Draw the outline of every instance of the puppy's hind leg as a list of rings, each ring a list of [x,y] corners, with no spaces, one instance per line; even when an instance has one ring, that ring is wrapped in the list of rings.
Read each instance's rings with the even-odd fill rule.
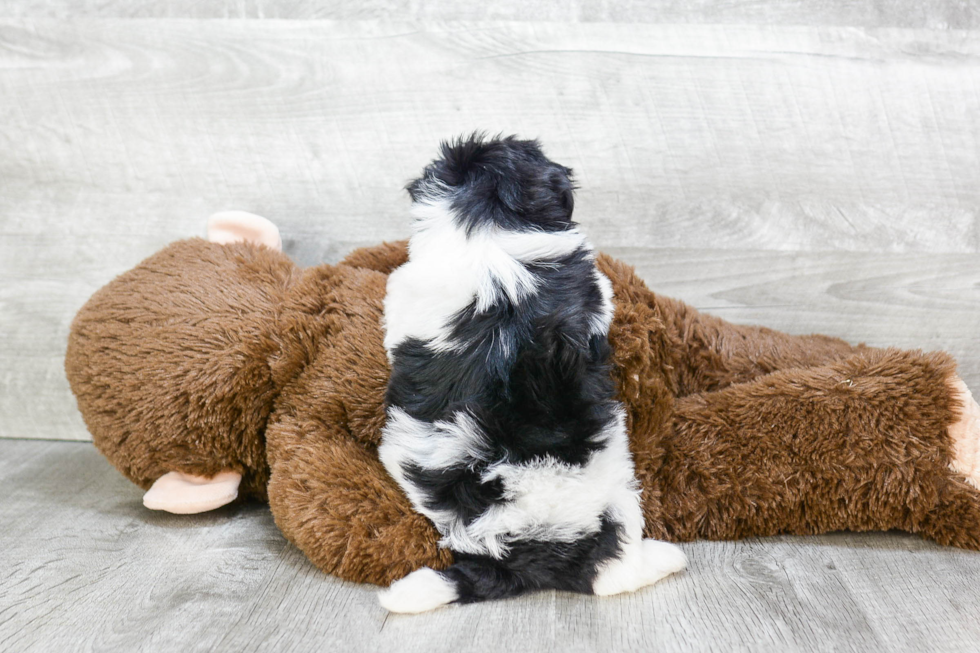
[[[395,582],[387,589],[379,592],[379,603],[390,612],[414,614],[429,611],[456,601],[458,596],[455,584],[441,573],[429,568],[422,568]]]
[[[480,556],[462,559],[444,571],[437,571],[427,568],[420,569],[397,581],[379,595],[380,604],[391,612],[404,613],[418,613],[428,611],[452,603],[470,603],[505,598],[520,595],[529,590],[529,584],[518,575],[504,566],[501,562]],[[457,558],[463,557],[457,553]]]
[[[686,556],[680,548],[669,543],[651,539],[646,539],[633,542],[625,546],[621,556],[607,562],[601,567],[592,587],[593,593],[599,596],[606,596],[626,592],[630,592],[655,583],[669,575],[685,568],[687,563]]]

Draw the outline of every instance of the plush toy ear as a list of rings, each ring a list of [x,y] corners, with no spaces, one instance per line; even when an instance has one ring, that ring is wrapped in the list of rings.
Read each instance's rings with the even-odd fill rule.
[[[258,245],[263,245],[276,251],[282,251],[282,242],[278,228],[272,222],[265,218],[245,211],[232,210],[215,213],[209,217],[207,225],[207,240],[224,245],[237,242],[247,242]]]
[[[172,471],[159,478],[145,494],[143,500],[145,506],[152,510],[159,510],[177,514],[196,514],[212,510],[230,503],[238,497],[238,491],[242,476],[239,472],[224,471],[210,478]]]

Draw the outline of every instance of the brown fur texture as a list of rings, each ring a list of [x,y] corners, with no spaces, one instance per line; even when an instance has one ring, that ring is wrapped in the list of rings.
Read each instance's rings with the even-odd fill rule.
[[[81,309],[72,326],[65,369],[96,445],[123,474],[144,488],[168,470],[209,476],[225,468],[243,473],[243,495],[268,500],[281,531],[321,569],[349,580],[386,584],[423,565],[442,568],[452,561],[431,524],[415,511],[377,459],[377,448],[384,419],[383,396],[389,370],[382,344],[381,320],[387,274],[407,259],[404,242],[357,250],[340,264],[299,270],[282,254],[250,245],[222,245],[192,240],[177,242],[106,285]],[[647,536],[677,541],[849,530],[903,529],[951,545],[980,550],[980,493],[950,469],[952,446],[947,430],[959,406],[950,388],[956,365],[946,354],[865,348],[824,336],[791,336],[763,328],[733,325],[650,291],[629,266],[602,255],[598,264],[614,285],[616,312],[610,334],[619,393],[628,410],[632,448],[643,493]]]

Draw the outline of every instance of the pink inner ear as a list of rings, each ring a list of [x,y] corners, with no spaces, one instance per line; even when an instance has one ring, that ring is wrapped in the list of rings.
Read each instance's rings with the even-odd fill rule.
[[[207,233],[209,241],[221,244],[228,244],[238,242],[247,242],[258,245],[262,245],[281,252],[282,246],[279,230],[272,222],[260,216],[243,211],[225,211],[211,215],[208,220]]]
[[[241,481],[241,474],[231,471],[224,471],[211,478],[175,472],[170,472],[160,477],[146,493],[143,500],[145,507],[154,510],[160,510],[177,514],[194,514],[209,511],[230,503],[238,496],[238,488]]]
[[[950,466],[954,471],[965,476],[968,482],[980,489],[980,407],[974,399],[969,389],[958,376],[949,382],[954,395],[963,405],[960,419],[949,427],[948,431],[950,435],[953,447],[953,459]]]

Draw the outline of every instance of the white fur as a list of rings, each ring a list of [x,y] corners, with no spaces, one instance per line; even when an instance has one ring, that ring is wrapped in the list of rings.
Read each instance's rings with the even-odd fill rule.
[[[453,421],[438,421],[430,423],[415,419],[402,409],[394,406],[389,409],[384,436],[384,441],[381,447],[392,462],[411,461],[424,469],[435,470],[442,469],[460,464],[487,460],[487,444],[486,439],[473,418],[465,412],[455,412]]]
[[[584,246],[584,237],[577,230],[553,233],[513,233],[493,228],[474,229],[469,235],[455,224],[448,200],[443,200],[417,202],[413,206],[415,232],[409,242],[409,261],[389,275],[384,311],[385,347],[390,357],[394,348],[409,338],[418,338],[434,351],[448,351],[454,349],[447,326],[452,317],[476,300],[476,310],[483,313],[503,295],[515,304],[537,291],[537,279],[524,267],[524,263],[566,255]]]
[[[422,568],[395,582],[388,589],[379,592],[379,601],[384,608],[391,612],[415,614],[431,610],[450,603],[458,598],[454,584],[444,578],[437,572],[428,568]]]
[[[584,465],[578,466],[547,459],[520,464],[496,464],[488,469],[483,480],[501,479],[503,486],[503,495],[507,502],[492,506],[467,528],[468,541],[458,543],[469,545],[480,542],[491,556],[505,549],[510,534],[520,534],[522,538],[569,542],[600,529],[602,513],[609,512],[612,518],[623,525],[627,534],[638,538],[642,528],[642,512],[626,430],[624,413],[620,409],[614,418],[596,438],[604,447],[593,453]]]
[[[589,247],[581,233],[576,229],[560,232],[510,232],[497,229],[493,234],[493,238],[500,248],[515,259],[525,263],[560,258],[571,254],[577,250]]]
[[[599,313],[593,316],[591,322],[591,334],[603,335],[608,333],[614,313],[613,294],[613,290],[611,282],[605,275],[596,268],[595,271],[595,278],[600,290],[602,297],[602,307]]]
[[[624,543],[624,551],[620,557],[606,562],[600,567],[598,575],[593,584],[593,593],[599,596],[604,596],[633,591],[645,586],[650,585],[669,575],[685,568],[687,563],[686,556],[680,548],[672,544],[651,539],[647,539]]]
[[[426,469],[442,469],[453,465],[486,462],[488,454],[483,436],[475,422],[465,413],[456,413],[454,421],[429,424],[415,419],[397,407],[391,407],[379,452],[382,463],[403,489],[417,511],[429,518],[443,535],[440,545],[453,550],[502,558],[507,554],[510,542],[516,539],[532,539],[571,542],[600,529],[602,514],[607,513],[624,528],[624,535],[631,541],[640,539],[643,525],[642,510],[622,411],[596,438],[605,444],[582,466],[571,465],[550,458],[519,464],[498,463],[490,466],[483,477],[484,482],[498,479],[502,482],[504,502],[494,505],[468,525],[454,512],[429,509],[425,504],[426,495],[405,477],[401,464],[409,462]]]
[[[465,413],[457,411],[452,422],[442,421],[428,423],[415,419],[399,407],[389,407],[382,443],[378,450],[380,460],[408,497],[416,510],[426,516],[438,526],[456,522],[458,518],[450,511],[434,511],[425,506],[426,495],[413,485],[404,475],[402,465],[406,463],[413,463],[425,469],[435,470],[487,460],[486,443],[482,433],[473,419]]]

